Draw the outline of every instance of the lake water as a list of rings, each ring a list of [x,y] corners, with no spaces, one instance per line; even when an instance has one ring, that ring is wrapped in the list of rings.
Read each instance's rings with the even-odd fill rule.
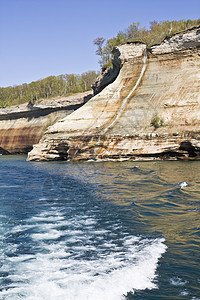
[[[75,163],[51,162],[45,163],[27,162],[23,156],[0,156],[0,299],[57,300],[74,300],[163,299],[200,299],[200,253],[199,249],[200,235],[200,161],[164,161],[142,162],[95,162]]]

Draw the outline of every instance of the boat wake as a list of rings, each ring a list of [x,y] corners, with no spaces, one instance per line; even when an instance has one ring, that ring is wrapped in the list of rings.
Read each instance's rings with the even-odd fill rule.
[[[124,298],[127,293],[136,290],[151,289],[156,288],[156,270],[159,259],[166,250],[163,238],[149,239],[138,236],[133,236],[125,232],[122,235],[123,229],[120,224],[109,224],[109,221],[105,227],[100,226],[101,222],[98,218],[89,215],[75,216],[67,219],[64,212],[51,209],[50,211],[41,213],[27,220],[25,224],[14,226],[9,234],[19,237],[22,242],[17,245],[15,243],[3,244],[3,263],[1,269],[1,288],[0,295],[1,299],[20,299],[35,300],[56,299],[73,300],[77,299],[88,300],[92,299],[103,300],[115,300]]]

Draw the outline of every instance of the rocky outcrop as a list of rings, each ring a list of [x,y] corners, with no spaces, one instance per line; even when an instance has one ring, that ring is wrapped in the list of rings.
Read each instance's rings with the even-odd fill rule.
[[[118,67],[120,66],[116,65],[111,68],[102,69],[101,73],[100,73],[95,82],[92,86],[93,91],[94,95],[96,95],[102,91],[102,90],[116,79],[119,73],[120,68]]]
[[[64,118],[75,110],[80,107],[85,103],[92,97],[91,92],[87,92],[74,95],[67,97],[58,97],[54,99],[48,100],[44,100],[34,105],[26,104],[4,108],[0,109],[0,154],[28,153],[32,148],[33,144],[38,143],[48,126],[53,124],[60,119]]]
[[[120,66],[119,74],[114,82],[110,84],[83,106],[62,120],[49,127],[44,136],[28,155],[28,160],[81,160],[92,159],[96,160],[113,159],[121,160],[126,159],[171,159],[200,158],[200,34],[200,26],[167,39],[162,43],[147,50],[143,43],[131,43],[122,45],[116,48],[115,63]]]
[[[100,74],[95,82],[92,86],[93,91],[95,95],[101,92],[102,90],[116,79],[119,73],[121,68],[124,64],[126,62],[130,62],[136,57],[138,57],[142,55],[143,50],[147,47],[143,43],[144,47],[145,48],[141,47],[142,43],[138,42],[139,43],[135,42],[133,43],[129,42],[113,49],[113,53],[112,68],[107,68],[105,69],[103,68]],[[132,43],[133,47],[131,45]]]
[[[192,49],[196,47],[199,47],[200,41],[200,28],[195,28],[197,29],[192,29],[187,31],[180,34],[176,34],[170,38],[166,38],[160,45],[156,45],[152,47],[151,46],[151,51],[154,55],[155,54],[172,53],[176,51],[182,51],[182,50],[191,48]]]

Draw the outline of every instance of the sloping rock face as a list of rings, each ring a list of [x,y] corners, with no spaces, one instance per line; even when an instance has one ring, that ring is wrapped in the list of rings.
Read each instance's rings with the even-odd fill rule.
[[[44,136],[28,155],[28,160],[81,160],[92,159],[96,160],[115,159],[119,160],[128,159],[182,159],[189,158],[193,159],[200,158],[200,26],[167,39],[162,43],[147,50],[145,45],[141,43],[132,43],[121,45],[114,50],[119,53],[116,64],[120,65],[120,73],[114,82],[110,84],[83,106],[62,120],[49,127]]]
[[[107,86],[115,80],[119,74],[120,70],[125,62],[129,61],[141,54],[138,47],[130,47],[127,45],[132,43],[128,43],[123,45],[123,47],[115,47],[112,52],[114,57],[112,61],[112,68],[102,69],[102,71],[96,80],[92,87],[94,94],[95,95],[99,93]]]
[[[71,97],[58,97],[55,99],[41,101],[41,102],[33,106],[31,105],[23,104],[18,106],[14,106],[6,108],[0,109],[0,154],[18,154],[16,153],[24,154],[31,150],[34,144],[38,143],[48,126],[53,124],[60,119],[64,118],[75,110],[80,107],[92,96],[91,92],[87,92],[69,96]]]

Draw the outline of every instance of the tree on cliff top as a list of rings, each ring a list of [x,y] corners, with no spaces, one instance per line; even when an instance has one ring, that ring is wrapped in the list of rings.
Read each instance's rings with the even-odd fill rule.
[[[25,83],[21,85],[5,87],[6,88],[0,88],[0,107],[4,107],[14,105],[16,105],[28,102],[32,105],[37,101],[41,99],[46,99],[58,96],[66,96],[75,93],[79,92],[83,92],[91,89],[91,86],[94,82],[98,74],[94,71],[89,71],[79,75],[71,74],[67,74],[56,76],[50,76],[38,81],[32,82],[29,84]]]
[[[165,37],[169,37],[176,33],[189,29],[196,26],[200,25],[200,19],[193,20],[187,19],[189,20],[169,21],[163,21],[159,22],[155,21],[150,22],[150,29],[148,30],[144,27],[140,27],[140,22],[134,22],[124,31],[120,31],[117,36],[107,40],[107,41],[102,37],[94,40],[94,44],[98,47],[96,53],[96,54],[100,56],[100,61],[99,59],[100,66],[105,68],[111,66],[112,55],[112,51],[114,47],[119,45],[125,42],[134,41],[138,41],[145,42],[149,48],[152,45],[161,43]]]

